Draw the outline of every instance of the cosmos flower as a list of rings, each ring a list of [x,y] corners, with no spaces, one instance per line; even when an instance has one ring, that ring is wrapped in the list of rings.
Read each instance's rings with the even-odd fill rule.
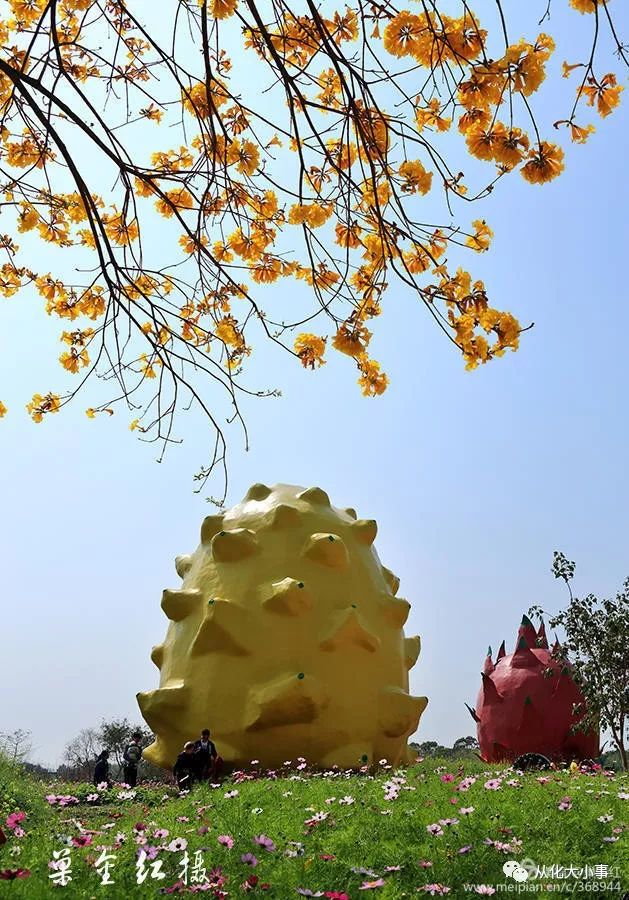
[[[171,852],[179,852],[183,851],[187,848],[188,844],[187,839],[183,838],[175,838],[167,845],[166,849]]]
[[[80,835],[72,837],[72,845],[75,847],[83,847],[88,846],[92,844],[92,839],[91,835],[85,835]]]
[[[500,790],[502,782],[500,779],[489,779],[484,785],[485,789],[490,790]]]
[[[263,847],[265,849],[269,852],[273,852],[276,848],[276,846],[272,839],[267,836],[263,834],[254,837],[253,842],[259,846]]]
[[[12,830],[16,828],[26,817],[26,813],[22,811],[18,811],[10,814],[6,819],[6,824],[8,828]]]

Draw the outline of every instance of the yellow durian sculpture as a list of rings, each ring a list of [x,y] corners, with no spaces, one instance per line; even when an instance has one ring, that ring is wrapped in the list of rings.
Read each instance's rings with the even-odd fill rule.
[[[151,657],[161,672],[159,689],[138,694],[139,709],[157,738],[144,754],[153,764],[171,766],[184,743],[208,727],[223,759],[236,766],[247,765],[253,758],[269,768],[304,756],[311,765],[357,767],[386,758],[391,765],[412,760],[406,739],[414,732],[428,700],[408,694],[408,673],[420,653],[420,637],[404,637],[403,628],[411,605],[395,596],[400,580],[381,564],[373,545],[377,530],[376,521],[357,519],[354,509],[335,509],[324,490],[280,484],[272,488],[255,483],[241,503],[221,515],[207,516],[201,528],[201,544],[193,555],[177,557],[176,568],[183,581],[181,588],[164,590],[161,606],[170,622],[164,643],[153,648]]]

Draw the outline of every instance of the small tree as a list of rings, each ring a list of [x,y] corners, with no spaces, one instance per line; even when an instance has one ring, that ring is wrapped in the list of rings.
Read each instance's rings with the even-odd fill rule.
[[[599,599],[592,593],[581,599],[574,596],[569,582],[574,577],[575,563],[566,559],[562,552],[554,551],[552,571],[554,576],[563,580],[568,588],[570,601],[566,609],[548,618],[551,628],[563,627],[566,637],[559,652],[568,656],[574,667],[573,675],[587,702],[587,709],[579,724],[582,728],[599,726],[610,733],[619,753],[623,769],[628,769],[628,756],[626,746],[629,727],[629,578],[625,580],[622,590],[612,599]],[[542,617],[545,612],[538,606],[533,606],[528,613]]]
[[[87,728],[81,730],[75,738],[67,744],[64,753],[64,759],[72,773],[72,777],[81,780],[91,779],[95,758],[100,749],[100,736],[95,728]]]
[[[15,764],[23,763],[29,755],[32,749],[31,732],[26,730],[18,729],[12,732],[0,732],[0,753]]]

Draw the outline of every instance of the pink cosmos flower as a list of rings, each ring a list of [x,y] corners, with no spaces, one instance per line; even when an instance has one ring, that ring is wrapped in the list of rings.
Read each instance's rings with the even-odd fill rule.
[[[492,895],[496,893],[496,889],[490,885],[481,884],[474,887],[474,892],[481,895]]]
[[[572,808],[572,799],[568,796],[564,796],[558,805],[558,809],[561,811],[565,811]]]
[[[490,790],[500,790],[502,782],[500,779],[489,779],[484,785],[485,789]]]
[[[465,845],[458,850],[458,854],[462,855],[466,854],[470,852],[472,848],[472,845]]]
[[[434,836],[443,836],[444,833],[443,830],[439,824],[433,823],[434,824],[426,825],[426,829],[428,833]]]
[[[455,776],[454,775],[454,774],[449,773],[445,773],[440,776],[440,778],[441,782],[446,783],[454,781]]]
[[[18,811],[10,814],[6,819],[6,824],[8,828],[12,830],[16,828],[26,817],[26,813],[22,811]]]
[[[276,846],[272,839],[265,835],[261,834],[253,838],[254,843],[264,848],[269,852],[273,852],[276,848]]]
[[[383,878],[379,878],[373,881],[366,881],[358,888],[361,890],[366,890],[378,888],[384,886],[386,882]]]
[[[433,866],[433,862],[426,860],[419,860],[418,864],[420,867],[425,869],[430,868]]]
[[[434,883],[425,885],[417,889],[418,891],[422,890],[427,893],[434,896],[437,895],[445,895],[450,893],[450,888],[444,885],[438,883]]]
[[[88,846],[92,843],[92,839],[91,835],[84,835],[72,836],[72,845],[76,847],[81,847]]]
[[[241,862],[245,864],[253,867],[257,866],[258,862],[257,858],[251,853],[241,854]]]
[[[19,868],[17,869],[8,869],[0,870],[0,880],[9,880],[25,878],[30,876],[30,870],[26,869]]]
[[[228,849],[232,849],[234,845],[234,840],[231,836],[227,835],[219,835],[217,839],[218,843],[224,846]]]
[[[475,810],[475,808],[471,806],[472,807],[461,807],[458,812],[462,815],[471,815]]]

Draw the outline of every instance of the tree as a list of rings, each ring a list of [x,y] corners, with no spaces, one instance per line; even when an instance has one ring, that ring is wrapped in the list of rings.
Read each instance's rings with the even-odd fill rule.
[[[598,599],[593,593],[579,599],[573,595],[570,583],[575,573],[575,563],[566,559],[563,553],[555,551],[552,569],[554,576],[565,581],[569,592],[569,603],[566,609],[549,617],[551,628],[562,627],[565,632],[565,639],[555,652],[559,656],[566,654],[573,666],[573,675],[587,701],[586,711],[579,728],[599,727],[610,732],[624,770],[628,769],[627,739],[629,735],[629,579],[625,580],[622,590],[613,598]],[[544,612],[538,605],[530,609],[530,614],[543,616]]]
[[[92,727],[81,730],[77,736],[66,745],[63,758],[74,778],[78,780],[91,780],[96,757],[102,748],[98,731]]]
[[[472,753],[476,754],[479,750],[479,746],[477,738],[473,736],[466,736],[458,739],[455,742],[452,749],[454,754],[467,754]]]
[[[66,745],[64,756],[65,766],[59,768],[59,773],[73,780],[88,780],[92,778],[96,757],[104,749],[109,750],[113,777],[117,777],[123,766],[123,753],[133,734],[140,733],[142,746],[147,746],[153,739],[151,732],[144,726],[133,725],[124,717],[120,720],[102,720],[99,726],[84,729],[71,741]],[[152,778],[156,777],[155,768],[142,759],[140,766],[140,775],[145,778],[149,772]]]
[[[26,406],[36,423],[61,409],[98,376],[86,414],[92,418],[126,402],[133,430],[165,447],[175,439],[175,414],[195,404],[209,419],[216,435],[211,458],[198,474],[201,484],[217,466],[225,471],[226,441],[220,424],[219,397],[225,397],[232,418],[241,422],[240,397],[276,393],[248,388],[241,375],[256,340],[269,339],[311,370],[323,364],[328,341],[356,364],[362,393],[373,397],[385,391],[389,379],[368,351],[373,327],[392,276],[412,290],[470,368],[517,349],[522,328],[515,316],[491,303],[484,284],[460,265],[463,252],[485,252],[493,232],[481,216],[470,221],[465,204],[482,200],[511,172],[536,185],[555,179],[564,168],[564,151],[547,137],[550,123],[536,121],[531,98],[543,81],[554,44],[551,35],[536,30],[550,22],[551,0],[539,23],[534,10],[528,39],[511,40],[502,1],[478,0],[488,28],[468,6],[423,0],[406,10],[389,1],[352,0],[336,12],[332,1],[182,0],[158,6],[114,0],[8,0],[12,15],[0,21],[1,210],[12,231],[0,239],[7,260],[0,266],[0,293],[9,297],[34,284],[48,314],[63,319],[61,366],[78,379],[77,387],[58,393],[45,387]],[[590,105],[604,118],[617,106],[622,89],[607,64],[613,50],[622,65],[629,61],[605,0],[569,0],[591,25],[590,46],[577,47],[563,74],[576,80],[575,94],[553,124],[581,144],[594,128],[582,116]],[[306,288],[290,309],[278,309],[265,287],[285,278],[301,280]],[[490,165],[467,189],[462,172],[467,154]],[[421,200],[431,191],[443,190],[441,215]],[[43,258],[34,240],[46,242]]]
[[[32,749],[31,732],[26,730],[18,729],[12,732],[0,732],[0,753],[13,763],[16,764],[23,763],[30,754]]]
[[[152,733],[144,726],[133,725],[124,717],[122,720],[102,721],[98,733],[99,739],[104,748],[108,749],[113,756],[110,762],[115,764],[121,769],[123,765],[123,756],[125,748],[130,742],[133,734],[140,733],[142,746],[147,746],[153,739]]]

